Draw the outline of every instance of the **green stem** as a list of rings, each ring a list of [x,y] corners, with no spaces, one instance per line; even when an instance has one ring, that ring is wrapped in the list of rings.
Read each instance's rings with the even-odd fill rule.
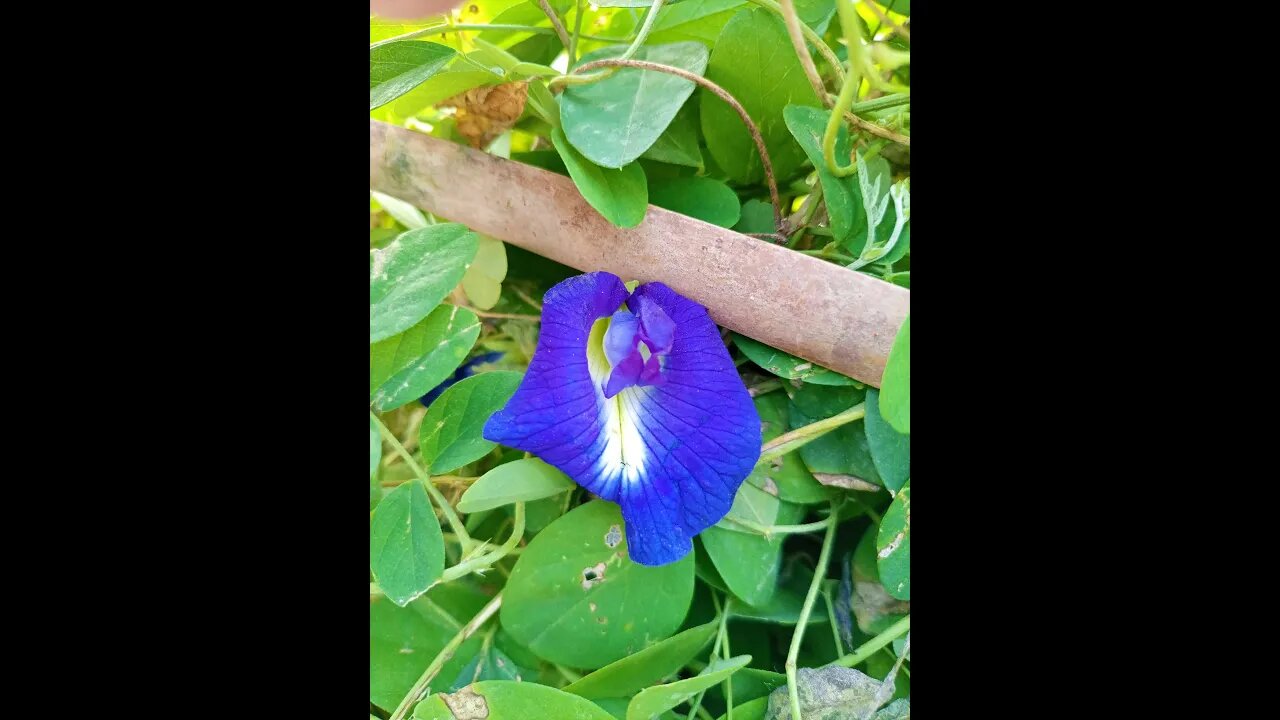
[[[826,573],[837,526],[837,522],[829,522],[811,583],[794,630],[785,666],[787,678],[792,720],[802,720],[799,700],[797,676],[797,661],[801,643],[812,609]],[[831,503],[831,519],[834,520],[837,510],[836,503]]]
[[[555,667],[558,672],[571,683],[576,682],[582,679],[582,675],[575,672],[570,669],[557,664]]]
[[[434,35],[440,35],[455,31],[504,31],[527,32],[533,34],[556,35],[554,28],[516,24],[473,24],[459,23],[451,25],[439,25],[421,29],[390,38],[385,39],[371,44],[370,49],[394,42]],[[608,42],[627,42],[624,38],[583,35],[583,39]]]
[[[483,568],[489,568],[512,552],[524,535],[525,529],[525,502],[516,502],[514,524],[511,534],[505,543],[494,551],[461,563],[445,570],[439,582],[446,583],[464,576]]]
[[[824,588],[823,592],[823,596],[828,612],[829,623],[833,634],[834,643],[838,656],[844,654],[843,644],[837,623],[836,615],[829,588]]]
[[[764,444],[758,464],[766,463],[804,445],[838,427],[862,419],[865,415],[865,403],[860,403],[831,417],[801,427],[779,436]]]
[[[824,248],[817,250],[811,250],[797,251],[803,254],[846,263],[854,262],[856,259],[843,254],[825,250]]]
[[[575,24],[570,44],[567,50],[568,58],[568,68],[572,69],[577,61],[577,46],[579,38],[583,14],[583,0],[576,0]]]
[[[911,95],[899,93],[884,96],[852,104],[849,110],[856,115],[874,112],[910,104]]]
[[[800,525],[773,525],[765,526],[746,519],[737,519],[726,516],[725,521],[731,524],[738,525],[753,532],[768,537],[775,534],[795,534],[813,532],[827,528],[833,519],[831,518]]]
[[[428,494],[444,514],[450,526],[462,545],[464,553],[470,549],[476,543],[470,536],[457,514],[441,493],[430,480],[429,476],[405,449],[398,439],[372,410],[369,415],[377,424],[383,436],[392,446],[423,484]]]
[[[396,709],[389,720],[403,720],[426,692],[430,683],[461,645],[483,625],[501,606],[502,594],[499,592],[449,641],[422,674]]]
[[[659,10],[666,0],[654,0],[639,30],[629,46],[621,55],[613,59],[622,60],[630,60],[647,39],[656,21]],[[599,72],[576,75],[572,74],[559,76],[550,81],[551,85],[558,86],[588,84],[608,77],[614,73],[615,69],[607,69]]]
[[[910,630],[910,615],[907,615],[873,638],[860,646],[857,650],[834,661],[828,665],[838,665],[846,667],[853,667],[864,661],[876,652],[892,643],[892,641],[905,634]]]

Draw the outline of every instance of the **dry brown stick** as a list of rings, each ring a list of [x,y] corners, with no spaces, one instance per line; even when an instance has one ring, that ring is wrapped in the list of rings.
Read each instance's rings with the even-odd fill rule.
[[[896,133],[875,123],[863,119],[851,113],[846,112],[845,115],[846,120],[855,126],[871,134],[910,147],[910,137]]]
[[[551,8],[547,0],[537,0],[537,4],[549,19],[556,33],[567,51],[570,47],[572,43],[568,33],[555,11]]]
[[[866,5],[878,16],[882,23],[889,26],[906,41],[910,42],[909,32],[889,18],[886,13],[879,8],[876,2],[867,2]]]
[[[677,76],[694,82],[710,91],[732,107],[740,117],[751,135],[760,155],[774,210],[775,227],[780,235],[784,236],[788,234],[782,214],[780,198],[770,159],[760,131],[741,104],[730,94],[718,85],[699,75],[676,67],[646,61],[605,59],[591,62],[575,68],[574,75],[593,69],[605,67],[630,67],[661,72]]]
[[[832,107],[832,102],[828,97],[826,90],[805,42],[793,0],[778,0],[782,10],[782,15],[788,34],[805,73],[816,94],[828,107]]]

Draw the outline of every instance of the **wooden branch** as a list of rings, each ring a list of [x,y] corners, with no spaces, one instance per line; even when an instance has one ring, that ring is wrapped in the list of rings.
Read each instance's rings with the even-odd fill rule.
[[[570,178],[402,128],[370,120],[370,187],[404,200],[434,214],[583,271],[608,270],[625,280],[659,281],[706,306],[714,322],[772,346],[878,387],[896,332],[909,311],[908,289],[652,205],[639,227],[624,230],[609,223],[583,199]]]

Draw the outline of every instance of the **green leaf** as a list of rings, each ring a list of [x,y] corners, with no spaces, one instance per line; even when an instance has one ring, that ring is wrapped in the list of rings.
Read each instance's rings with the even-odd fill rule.
[[[897,431],[906,434],[910,434],[910,332],[908,315],[898,332],[886,363],[881,385],[880,400],[880,412],[884,419]]]
[[[461,224],[445,223],[406,232],[384,248],[370,252],[370,344],[409,329],[432,311],[459,282],[477,250],[477,236]]]
[[[741,704],[734,707],[733,711],[732,720],[764,720],[769,702],[767,697],[760,697]],[[717,720],[729,720],[729,715],[727,712]]]
[[[714,45],[723,28],[736,11],[745,4],[745,0],[687,0],[681,4],[664,6],[660,11],[647,41],[654,44],[690,40],[698,41],[710,47]]]
[[[375,475],[381,460],[382,442],[381,432],[376,421],[371,416],[370,421],[370,434],[371,438],[370,453],[370,474],[371,478]]]
[[[387,598],[379,596],[370,598],[370,660],[369,667],[370,701],[384,708],[394,709],[433,659],[458,632],[464,623],[476,614],[489,599],[463,583],[454,582],[436,586],[403,609]],[[444,665],[441,673],[446,677],[455,677],[467,660],[481,646],[481,637],[477,635],[464,642],[455,656]]]
[[[468,268],[461,281],[462,287],[472,305],[481,310],[489,310],[497,304],[508,268],[504,242],[485,235],[478,235],[478,249],[474,261]]]
[[[655,205],[729,229],[738,222],[741,208],[736,194],[723,182],[704,177],[683,177],[656,184],[650,189],[650,202]]]
[[[881,582],[891,596],[900,600],[910,600],[910,481],[908,481],[896,495],[893,501],[883,515],[876,540],[877,562]]]
[[[783,115],[788,128],[815,168],[822,188],[822,197],[826,205],[834,240],[841,243],[850,236],[859,222],[864,222],[860,194],[854,177],[838,178],[827,170],[822,149],[822,140],[830,112],[823,109],[799,105],[790,105],[784,109]],[[851,141],[845,124],[840,122],[835,148],[835,158],[842,164],[847,164],[851,155]]]
[[[800,668],[797,672],[797,691],[802,717],[829,720],[863,720],[879,706],[878,696],[882,683],[857,670],[836,665],[818,669]],[[788,687],[776,689],[770,696],[767,716],[768,720],[792,720]]]
[[[796,452],[791,452],[766,464],[756,466],[748,477],[747,482],[789,503],[810,504],[825,502],[839,494],[837,489],[821,485],[807,469]],[[754,403],[761,419],[762,441],[767,442],[789,430],[790,402],[783,392],[772,392],[754,398]]]
[[[865,402],[866,411],[865,422],[865,429],[868,445],[876,468],[885,486],[892,493],[897,493],[910,478],[910,436],[898,432],[884,420],[880,412],[879,391],[868,387]]]
[[[636,68],[621,68],[606,78],[592,83],[567,87],[561,97],[561,119],[566,137],[587,159],[602,167],[619,169],[634,161],[653,144],[666,129],[695,88],[695,82],[672,75]],[[646,45],[638,49],[632,58],[680,68],[701,76],[706,71],[708,49],[697,41],[662,45]],[[626,49],[622,46],[599,49],[582,57],[581,64],[620,56]]]
[[[666,129],[650,147],[641,154],[640,158],[701,169],[704,165],[698,138],[699,123],[697,117],[697,100],[687,100]]]
[[[696,626],[597,670],[563,688],[567,692],[573,693],[589,699],[614,698],[625,697],[662,680],[680,670],[699,653],[716,634],[718,623],[714,621],[704,625]]]
[[[628,556],[622,519],[617,504],[592,500],[558,519],[536,536],[519,556],[506,587],[500,622],[513,638],[549,662],[580,668],[600,668],[670,636],[679,627],[691,604],[694,582],[694,564],[692,554],[675,563],[654,567],[636,565]]]
[[[800,168],[805,155],[792,137],[783,120],[783,109],[790,104],[816,106],[820,104],[805,76],[780,18],[763,8],[739,10],[724,28],[713,49],[706,73],[707,78],[719,85],[738,100],[759,128],[769,153],[775,175],[780,185]],[[732,181],[742,184],[758,183],[764,179],[763,166],[750,134],[735,111],[714,94],[704,91],[701,95],[701,124],[710,154]]]
[[[457,692],[471,683],[489,680],[501,680],[522,681],[527,673],[502,651],[491,645],[483,648],[459,673],[449,689],[450,692]]]
[[[817,438],[799,449],[800,456],[809,470],[821,483],[824,479],[821,475],[849,476],[877,485],[884,485],[872,459],[862,419],[841,426]],[[792,430],[835,415],[865,400],[865,389],[850,387],[827,388],[805,384],[793,392],[789,418]]]
[[[388,43],[371,49],[369,54],[370,64],[370,111],[406,93],[441,70],[456,53],[452,48],[431,42],[405,40]]]
[[[475,65],[464,61],[459,57],[445,70],[440,72],[397,99],[391,106],[393,114],[402,118],[411,118],[428,107],[477,87],[500,84],[506,80],[504,76],[491,71],[477,69]]]
[[[781,562],[781,551],[786,535],[774,535],[770,537],[743,531],[731,524],[722,522],[707,529],[700,535],[704,547],[726,586],[735,596],[752,606],[766,605],[772,598],[777,588],[777,577]],[[795,524],[804,516],[804,508],[784,502],[749,483],[744,483],[740,488],[728,517],[753,516],[749,519],[762,525]]]
[[[391,196],[370,189],[370,195],[386,213],[409,230],[419,229],[429,224],[423,212],[409,203]]]
[[[782,378],[801,381],[812,384],[838,386],[856,386],[861,384],[853,379],[766,345],[748,337],[733,333],[734,343],[750,360],[763,369]]]
[[[387,412],[419,398],[451,376],[465,358],[480,334],[480,323],[472,311],[450,305],[440,305],[420,322],[407,330],[370,346],[370,378],[371,400],[378,411]]]
[[[525,458],[502,464],[486,473],[469,487],[455,506],[459,512],[470,513],[486,510],[521,501],[531,501],[559,494],[574,487],[574,482],[557,469],[536,458]]]
[[[726,659],[716,659],[701,673],[694,677],[648,688],[638,693],[629,704],[627,712],[627,720],[647,720],[694,697],[698,692],[719,684],[750,662],[751,656],[744,655]]]
[[[851,572],[853,584],[853,593],[850,599],[852,612],[859,628],[862,632],[873,636],[887,629],[910,612],[910,604],[896,599],[889,595],[881,583],[877,563],[876,543],[878,532],[876,525],[867,528],[855,549],[851,562]]]
[[[502,371],[484,372],[464,379],[448,388],[431,405],[420,426],[419,447],[432,475],[451,471],[482,457],[495,447],[496,443],[485,439],[482,434],[484,425],[492,414],[503,407],[515,392],[523,377],[522,373]]]
[[[600,167],[581,155],[568,141],[560,128],[555,128],[551,135],[553,144],[560,155],[571,177],[586,201],[610,222],[617,226],[626,228],[635,227],[643,221],[648,202],[647,183],[643,169],[638,163],[631,163],[620,169],[609,169]]]
[[[374,512],[370,532],[370,567],[377,582],[387,597],[402,607],[422,594],[441,576],[444,565],[444,542],[439,524],[425,490],[419,481],[402,483],[383,498]]]
[[[590,701],[554,688],[530,682],[519,682],[504,680],[488,680],[475,683],[455,693],[431,695],[416,706],[413,716],[419,720],[455,720],[463,717],[472,720],[533,720],[539,718],[571,720],[613,720],[610,714]]]
[[[753,199],[743,203],[741,210],[741,219],[732,229],[742,233],[770,233],[776,230],[773,214],[773,208],[770,202]]]
[[[854,255],[862,253],[873,228],[875,241],[882,244],[888,240],[895,225],[894,214],[895,210],[890,193],[892,178],[891,168],[883,157],[877,156],[867,162],[859,152],[856,162],[857,172],[847,179],[855,200],[861,202],[861,208],[856,213],[853,231],[840,241]]]
[[[798,18],[817,32],[820,36],[825,34],[830,22],[836,13],[836,5],[835,0],[795,0],[794,4]]]

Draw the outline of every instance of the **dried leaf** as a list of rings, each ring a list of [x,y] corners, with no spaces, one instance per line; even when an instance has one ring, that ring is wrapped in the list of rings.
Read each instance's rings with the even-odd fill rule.
[[[523,113],[528,96],[528,83],[523,81],[492,86],[476,87],[439,103],[440,107],[457,107],[455,118],[457,133],[466,138],[474,148],[483,148],[512,127]]]

